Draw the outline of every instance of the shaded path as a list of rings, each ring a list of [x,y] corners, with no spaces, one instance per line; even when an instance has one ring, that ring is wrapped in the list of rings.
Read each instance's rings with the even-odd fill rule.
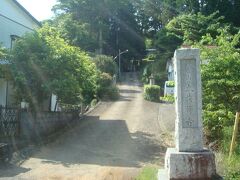
[[[165,151],[168,144],[164,141],[169,131],[173,131],[174,115],[174,109],[173,105],[168,105],[144,101],[142,95],[142,88],[136,77],[136,74],[130,73],[125,75],[123,83],[119,85],[121,97],[117,102],[104,102],[93,111],[82,121],[74,127],[65,132],[54,142],[44,146],[41,150],[21,165],[21,171],[11,175],[5,175],[13,179],[85,179],[89,180],[94,179],[114,179],[114,177],[120,179],[130,179],[138,173],[140,167],[151,164],[159,166],[162,165]],[[0,178],[5,176],[1,173]]]

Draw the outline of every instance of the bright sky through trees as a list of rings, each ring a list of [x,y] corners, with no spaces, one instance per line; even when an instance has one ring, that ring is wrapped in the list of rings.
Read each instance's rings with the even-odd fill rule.
[[[17,0],[21,5],[33,15],[36,19],[40,21],[51,18],[53,16],[53,12],[51,10],[53,6],[54,5],[56,4],[56,0]]]

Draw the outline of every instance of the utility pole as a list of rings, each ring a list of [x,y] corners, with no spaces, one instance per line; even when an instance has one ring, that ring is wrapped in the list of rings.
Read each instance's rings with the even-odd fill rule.
[[[115,60],[116,60],[118,56],[118,70],[119,78],[120,80],[121,72],[121,54],[127,53],[128,51],[128,49],[124,51],[121,52],[120,48],[118,51],[118,55],[112,59]]]
[[[118,54],[119,52],[119,80],[121,76],[121,55],[120,48]]]

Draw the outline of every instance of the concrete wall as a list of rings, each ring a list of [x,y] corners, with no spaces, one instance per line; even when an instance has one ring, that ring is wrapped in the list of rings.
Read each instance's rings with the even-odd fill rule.
[[[21,112],[20,117],[20,131],[19,129],[20,134],[20,138],[25,140],[29,142],[33,141],[34,142],[42,141],[44,138],[58,131],[74,122],[74,121],[79,119],[77,117],[74,113],[54,112],[44,112],[36,114],[34,114],[27,112]]]

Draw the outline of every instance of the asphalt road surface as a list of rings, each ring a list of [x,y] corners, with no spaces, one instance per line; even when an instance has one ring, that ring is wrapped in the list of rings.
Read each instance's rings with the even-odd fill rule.
[[[121,96],[119,100],[114,102],[102,102],[80,122],[72,127],[66,130],[52,142],[41,147],[38,152],[33,155],[19,166],[12,166],[4,169],[0,169],[0,179],[40,180],[44,179],[57,180],[67,179],[94,180],[110,180],[115,179],[121,180],[134,179],[142,167],[150,165],[159,167],[163,165],[166,148],[172,145],[172,137],[174,129],[175,112],[174,105],[157,103],[145,101],[142,94],[143,89],[137,78],[137,74],[133,73],[125,73],[123,82],[119,85]]]

